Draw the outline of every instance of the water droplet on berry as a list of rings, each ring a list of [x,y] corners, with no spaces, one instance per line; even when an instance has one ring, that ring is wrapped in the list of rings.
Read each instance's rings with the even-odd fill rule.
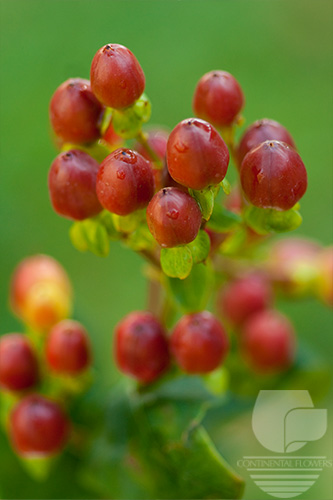
[[[166,213],[167,217],[171,218],[171,219],[175,220],[177,219],[179,215],[179,211],[176,209],[172,209]]]
[[[117,174],[116,174],[118,179],[122,180],[125,179],[126,175],[125,171],[121,170],[117,170]]]
[[[257,175],[257,180],[259,184],[262,182],[265,176],[262,170],[260,170]]]
[[[183,153],[187,151],[190,148],[187,145],[181,142],[179,142],[175,144],[175,148],[179,153]]]
[[[121,80],[119,84],[119,85],[122,89],[126,89],[127,85],[126,81],[125,80]]]

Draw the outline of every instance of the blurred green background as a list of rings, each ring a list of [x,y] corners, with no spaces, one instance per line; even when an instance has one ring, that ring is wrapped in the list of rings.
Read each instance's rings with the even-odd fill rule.
[[[242,86],[246,97],[245,117],[247,124],[262,117],[273,118],[285,125],[293,135],[309,174],[309,188],[302,202],[303,226],[296,232],[328,244],[332,242],[333,154],[332,150],[333,122],[332,95],[333,72],[332,57],[332,28],[333,6],[332,1],[279,0],[53,0],[1,0],[0,104],[1,182],[0,316],[2,333],[20,330],[21,326],[10,313],[7,300],[10,275],[17,263],[26,256],[37,253],[50,254],[60,261],[68,271],[75,290],[75,316],[89,328],[94,347],[97,382],[105,393],[119,378],[110,357],[112,331],[116,322],[129,311],[145,307],[145,283],[140,271],[143,265],[140,259],[115,243],[107,260],[79,253],[71,246],[68,236],[70,222],[57,216],[51,209],[47,188],[48,168],[57,152],[51,142],[48,118],[49,100],[56,87],[70,76],[88,78],[92,57],[100,46],[110,42],[125,44],[135,53],[146,74],[146,90],[154,106],[151,123],[164,124],[172,128],[179,121],[192,115],[191,102],[195,84],[202,74],[213,69],[224,69],[234,74]],[[7,444],[6,437],[0,433],[0,498],[90,498],[92,494],[73,483],[73,460],[60,464],[47,484],[35,485],[23,471]],[[332,358],[332,315],[324,306],[313,301],[280,305],[290,314],[299,334],[330,363]],[[245,416],[220,429],[215,438],[220,449],[234,465],[241,454],[253,454],[255,445],[250,434],[250,416]],[[260,498],[260,493],[250,484],[244,498]],[[246,438],[252,443],[244,450]],[[232,439],[235,428],[238,439]]]

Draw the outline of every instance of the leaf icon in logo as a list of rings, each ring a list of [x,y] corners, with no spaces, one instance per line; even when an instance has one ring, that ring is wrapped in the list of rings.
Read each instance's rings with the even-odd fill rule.
[[[323,415],[326,410],[318,410],[313,408],[313,403],[310,395],[307,390],[263,390],[259,392],[253,411],[252,420],[253,432],[260,443],[266,448],[274,452],[282,453],[295,451],[303,447],[307,441],[311,441],[322,436],[326,429],[326,419],[325,424],[319,423],[319,419],[324,419]],[[307,415],[313,412],[313,417],[301,417],[297,418],[301,413],[295,413],[295,417],[291,417],[292,413],[298,409],[301,412],[306,412]],[[286,440],[286,429],[288,419],[288,437]],[[311,420],[312,424],[307,424],[307,418]],[[314,421],[318,418],[318,424]],[[303,422],[306,427],[303,429]],[[317,417],[314,415],[322,415]],[[314,428],[307,429],[313,426]]]
[[[314,441],[320,439],[325,434],[327,427],[327,409],[318,409],[310,408],[312,409],[298,408],[290,411],[285,417],[285,452],[292,452],[300,448],[300,445],[303,446],[309,441]]]

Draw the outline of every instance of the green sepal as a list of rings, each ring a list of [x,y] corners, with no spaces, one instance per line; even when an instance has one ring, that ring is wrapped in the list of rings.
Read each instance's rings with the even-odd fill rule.
[[[219,248],[220,252],[225,255],[236,255],[242,251],[247,240],[248,235],[246,227],[240,225],[236,230],[231,233],[222,243]]]
[[[223,190],[226,195],[229,195],[231,191],[231,185],[227,179],[225,177],[220,184]]]
[[[264,209],[253,206],[249,206],[245,211],[245,220],[248,225],[260,235],[265,235],[273,232],[277,233],[291,231],[297,229],[302,222],[302,218],[299,212],[293,208],[287,211],[283,211],[272,209]]]
[[[134,232],[138,227],[143,218],[143,214],[141,210],[137,210],[125,216],[121,216],[116,214],[111,214],[114,226],[117,231],[121,233],[129,234]]]
[[[205,309],[209,300],[214,283],[214,272],[210,264],[197,264],[192,267],[191,273],[183,281],[175,278],[168,278],[167,282],[167,286],[171,293],[173,299],[180,307],[184,313],[198,312]]]
[[[97,219],[86,219],[86,220],[74,223],[70,229],[70,238],[73,246],[81,252],[90,251],[98,256],[105,257],[108,255],[110,246],[108,234],[104,225]]]
[[[149,121],[151,114],[151,105],[150,101],[146,95],[144,94],[131,106],[122,110],[113,110],[112,121],[114,129],[117,134],[125,139],[131,139],[136,137],[140,131],[143,124]]]
[[[149,250],[153,250],[156,244],[156,243],[146,224],[140,224],[134,232],[129,235],[126,241],[127,246],[133,250],[136,251]]]
[[[62,153],[73,149],[82,151],[88,154],[93,158],[99,163],[100,163],[110,154],[110,150],[105,146],[103,142],[97,141],[90,144],[82,144],[64,143],[61,148]]]
[[[237,214],[228,210],[219,204],[215,204],[213,211],[209,220],[207,223],[207,228],[211,229],[211,230],[219,233],[223,233],[228,232],[236,228],[242,221],[241,217]]]
[[[193,262],[195,264],[202,262],[206,260],[209,254],[210,248],[210,239],[207,233],[203,230],[199,230],[197,237],[193,241],[187,245],[190,250],[192,254]]]
[[[201,210],[202,216],[208,222],[213,211],[215,198],[217,193],[216,186],[212,186],[201,190],[195,190],[189,189],[189,193],[197,202]]]
[[[113,214],[112,214],[106,210],[103,210],[96,218],[105,228],[107,232],[108,236],[111,240],[118,240],[121,238],[121,234],[117,231],[113,218]]]
[[[192,254],[190,249],[186,246],[178,246],[180,247],[168,248],[162,248],[160,258],[161,265],[162,269],[167,276],[174,278],[185,279],[190,273],[192,268],[193,262]]]
[[[57,457],[56,455],[46,456],[40,455],[42,456],[19,456],[20,460],[23,466],[31,477],[35,480],[40,482],[45,481],[48,477],[54,465],[54,463]]]
[[[219,396],[223,394],[228,390],[229,386],[229,372],[224,366],[220,366],[202,377],[205,385],[210,392],[215,395]]]

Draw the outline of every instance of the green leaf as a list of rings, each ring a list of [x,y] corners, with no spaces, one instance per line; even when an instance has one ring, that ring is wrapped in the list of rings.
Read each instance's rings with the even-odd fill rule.
[[[210,187],[202,190],[195,190],[189,189],[190,194],[198,203],[202,213],[202,216],[205,220],[209,220],[213,210],[216,191],[216,189]]]
[[[180,247],[168,248],[162,248],[161,253],[160,259],[162,268],[165,274],[170,277],[174,278],[185,279],[190,273],[192,268],[193,262],[192,255],[190,249],[186,246],[178,246]]]
[[[90,251],[98,256],[104,257],[108,255],[110,245],[107,230],[97,219],[87,219],[80,222],[75,222],[70,229],[70,238],[74,247],[83,252],[86,251]]]
[[[247,230],[244,226],[239,226],[236,230],[229,235],[222,243],[219,248],[221,252],[225,255],[236,255],[241,252],[247,239]]]
[[[207,224],[208,228],[216,232],[221,233],[228,232],[234,229],[240,224],[241,224],[242,220],[240,216],[226,209],[220,204],[215,204],[214,209],[211,215],[210,219]]]
[[[294,230],[299,227],[302,222],[302,218],[299,212],[293,208],[287,211],[283,211],[272,209],[264,209],[252,206],[249,206],[245,212],[245,219],[248,225],[259,234],[263,235],[275,232],[285,232]]]
[[[208,235],[204,230],[200,230],[196,238],[192,242],[187,245],[190,250],[192,254],[193,262],[195,264],[202,262],[206,260],[209,254],[210,246],[210,239]]]
[[[183,280],[172,278],[168,278],[168,286],[173,298],[185,313],[196,312],[203,310],[206,307],[210,297],[214,283],[214,273],[211,265],[197,264],[192,267],[191,272],[187,278]]]

